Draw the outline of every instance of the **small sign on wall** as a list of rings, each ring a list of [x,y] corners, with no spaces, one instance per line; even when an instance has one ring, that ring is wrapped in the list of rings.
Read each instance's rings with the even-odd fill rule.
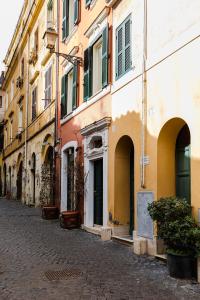
[[[148,203],[152,203],[154,200],[154,196],[153,192],[138,192],[137,195],[137,212],[138,232],[138,236],[153,239],[153,222],[149,214],[147,207],[148,207]]]

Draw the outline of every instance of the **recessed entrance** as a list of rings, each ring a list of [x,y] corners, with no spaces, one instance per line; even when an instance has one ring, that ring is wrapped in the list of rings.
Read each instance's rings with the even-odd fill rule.
[[[113,220],[114,224],[120,225],[124,227],[124,234],[128,236],[128,234],[132,236],[132,234],[134,227],[134,146],[132,141],[129,136],[123,136],[119,141],[116,147],[115,156],[115,199],[114,212],[114,216]]]
[[[180,131],[177,137],[176,144],[176,195],[182,198],[185,198],[189,203],[190,201],[190,134],[189,129],[187,125],[184,125]]]
[[[22,198],[22,173],[23,165],[21,160],[19,167],[19,169],[17,175],[17,200],[20,200],[21,202]]]
[[[35,198],[36,182],[36,156],[34,152],[32,155],[31,169],[32,183],[32,203],[34,206],[35,202]]]
[[[94,225],[103,225],[103,159],[99,159],[94,161]]]

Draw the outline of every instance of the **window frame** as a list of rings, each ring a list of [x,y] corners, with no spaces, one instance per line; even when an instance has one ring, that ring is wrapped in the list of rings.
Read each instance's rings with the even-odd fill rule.
[[[116,28],[115,33],[115,38],[116,42],[115,45],[115,79],[116,81],[122,77],[127,73],[133,68],[132,65],[132,14],[129,14],[120,25]],[[130,65],[128,69],[126,71],[125,66],[125,53],[127,48],[125,44],[125,25],[129,20],[130,22],[130,43],[129,41],[130,47]],[[118,46],[118,33],[122,28],[122,50],[120,51],[122,54],[122,72],[119,76],[119,72],[118,65],[119,67],[118,60],[119,55]]]
[[[32,101],[31,105],[32,103],[31,108],[32,106],[31,115],[31,121],[33,122],[37,117],[37,105],[38,89],[36,85],[32,90],[32,96],[31,101]],[[34,107],[34,111],[33,109]]]
[[[44,109],[47,109],[45,108],[49,106],[52,101],[53,87],[53,66],[51,63],[46,69],[44,73]],[[47,96],[50,96],[48,99]],[[50,72],[50,76],[48,73]],[[49,78],[50,80],[48,83]],[[49,71],[51,70],[51,72]]]

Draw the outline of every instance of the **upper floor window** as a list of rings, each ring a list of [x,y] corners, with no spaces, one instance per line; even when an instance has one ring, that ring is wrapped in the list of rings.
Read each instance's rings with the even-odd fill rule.
[[[24,57],[21,61],[21,78],[24,78]]]
[[[32,92],[32,121],[36,118],[37,114],[37,87],[35,87]]]
[[[85,101],[90,97],[95,94],[102,89],[107,86],[108,82],[108,27],[107,27],[103,30],[102,34],[89,48],[85,50],[84,55],[84,101]]]
[[[67,74],[62,77],[61,88],[61,118],[71,113],[77,106],[77,96],[78,76],[78,67],[76,66],[74,66]]]
[[[13,138],[13,118],[10,118],[10,127],[9,125],[10,133],[9,131],[10,139],[10,144],[12,142]]]
[[[80,20],[80,0],[63,0],[63,11],[62,30],[62,38],[63,40],[68,37],[71,32],[72,32],[74,25],[78,24]]]
[[[128,16],[124,22],[117,28],[116,33],[116,79],[120,78],[122,76],[130,70],[132,66],[131,51],[131,24],[132,24],[131,20],[131,16]]]
[[[45,100],[44,107],[47,107],[51,101],[52,97],[52,66],[50,66],[45,73],[45,97],[44,102]]]
[[[3,103],[3,98],[4,97],[0,96],[0,107],[1,109],[3,104],[2,101]]]
[[[34,34],[34,49],[36,54],[38,54],[39,48],[39,34],[38,29],[37,29]]]
[[[14,80],[12,80],[11,85],[11,102],[14,97]]]
[[[47,28],[50,29],[48,28],[53,28],[53,0],[49,0],[48,4],[47,5]]]
[[[18,132],[21,132],[23,129],[23,108],[22,103],[19,104],[18,119]]]

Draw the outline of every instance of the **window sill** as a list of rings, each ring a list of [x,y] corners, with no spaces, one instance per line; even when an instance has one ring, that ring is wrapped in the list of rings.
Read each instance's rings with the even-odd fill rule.
[[[115,93],[116,91],[120,89],[128,83],[133,80],[136,74],[135,73],[135,67],[132,67],[129,71],[119,78],[117,79],[113,82],[111,90],[111,94]]]
[[[110,93],[111,89],[111,87],[109,84],[108,86],[91,97],[85,102],[83,102],[80,106],[76,108],[73,112],[62,119],[60,120],[60,124],[63,125],[71,119],[77,115],[81,112],[86,109],[93,104],[98,101],[105,96]]]
[[[75,25],[70,33],[67,37],[62,40],[62,43],[67,44],[70,40],[72,37],[76,32],[78,28],[78,25]]]

